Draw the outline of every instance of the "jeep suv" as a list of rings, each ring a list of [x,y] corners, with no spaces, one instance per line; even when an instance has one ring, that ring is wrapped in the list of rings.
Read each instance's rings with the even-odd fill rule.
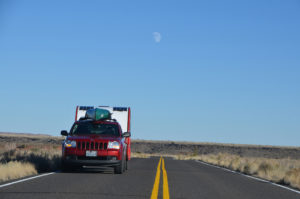
[[[100,166],[113,167],[115,173],[122,174],[127,168],[127,164],[128,158],[126,154],[127,148],[126,137],[130,137],[130,132],[122,133],[119,123],[114,120],[104,120],[98,121],[88,119],[84,120],[80,120],[75,122],[72,127],[69,133],[66,131],[61,131],[61,135],[67,136],[64,141],[62,145],[62,170],[67,171],[81,168],[83,166]]]

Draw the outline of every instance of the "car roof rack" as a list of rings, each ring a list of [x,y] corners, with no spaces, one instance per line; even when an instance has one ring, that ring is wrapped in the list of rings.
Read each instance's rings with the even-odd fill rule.
[[[83,117],[82,117],[78,120],[81,121],[85,120],[96,121],[110,121],[117,122],[117,120],[115,119],[106,119],[98,120],[94,120],[89,118]]]
[[[115,119],[106,119],[114,122],[117,122],[117,120]]]

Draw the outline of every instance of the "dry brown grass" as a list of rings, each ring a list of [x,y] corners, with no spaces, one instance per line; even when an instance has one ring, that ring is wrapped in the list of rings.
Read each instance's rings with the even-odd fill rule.
[[[287,172],[285,177],[284,180],[285,183],[289,183],[294,187],[300,188],[300,168],[296,168],[292,169]]]
[[[189,159],[199,160],[215,165],[227,168],[244,173],[272,181],[277,183],[289,185],[295,188],[300,189],[300,160],[288,159],[290,158],[283,159],[261,158],[245,157],[241,157],[241,156],[223,153],[217,154],[211,154],[195,156],[187,156],[179,155],[174,158],[181,160],[191,160]]]
[[[53,171],[59,169],[60,165],[60,158],[61,150],[57,148],[46,146],[43,147],[39,146],[30,146],[18,148],[18,146],[14,143],[7,143],[2,149],[0,153],[0,182],[16,179],[32,175],[39,173]]]
[[[149,158],[153,155],[150,154],[142,153],[137,153],[131,152],[131,157],[134,158]]]
[[[0,182],[16,179],[28,176],[37,174],[37,172],[34,166],[35,165],[33,165],[29,163],[24,163],[13,161],[6,164],[0,164]]]
[[[137,153],[131,152],[131,157],[134,158],[143,158],[158,157],[167,157],[175,159],[178,159],[179,156],[177,155],[172,155],[157,153],[152,154],[146,153]]]
[[[60,168],[61,146],[62,137],[56,137],[45,135],[23,134],[4,133],[0,133],[0,182],[21,178],[27,176],[45,172],[54,171]]]
[[[43,148],[39,149],[35,148],[29,148],[31,149],[13,150],[7,151],[1,154],[0,155],[0,163],[5,164],[16,161],[23,163],[31,163],[39,173],[43,172],[54,171],[60,168],[60,162],[61,152],[60,150]]]
[[[2,142],[0,145],[0,165],[4,168],[6,172],[14,171],[11,176],[20,176],[22,177],[26,175],[32,175],[33,173],[26,169],[30,167],[34,167],[35,173],[39,173],[53,171],[57,170],[60,166],[61,148],[59,145],[47,144],[33,144],[9,142],[5,143]],[[21,165],[24,164],[24,172],[20,166],[20,169],[10,170],[8,167],[14,168]],[[8,179],[7,176],[11,175],[7,173],[4,174],[1,172],[2,179]],[[2,177],[5,175],[6,177]]]

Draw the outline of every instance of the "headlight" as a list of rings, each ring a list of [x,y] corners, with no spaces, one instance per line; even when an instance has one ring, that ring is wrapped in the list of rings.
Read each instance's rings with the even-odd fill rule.
[[[115,141],[111,142],[108,142],[108,149],[120,149],[120,145],[119,142]]]
[[[66,142],[65,140],[65,147],[70,148],[70,147],[75,148],[76,146],[76,141],[67,140]]]

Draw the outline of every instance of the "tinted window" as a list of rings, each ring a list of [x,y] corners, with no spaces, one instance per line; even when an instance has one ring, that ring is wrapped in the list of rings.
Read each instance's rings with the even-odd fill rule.
[[[118,128],[118,126],[114,124],[106,124],[88,123],[80,123],[78,124],[74,124],[73,128],[71,130],[71,134],[76,135],[96,134],[99,135],[111,135],[120,136]]]

